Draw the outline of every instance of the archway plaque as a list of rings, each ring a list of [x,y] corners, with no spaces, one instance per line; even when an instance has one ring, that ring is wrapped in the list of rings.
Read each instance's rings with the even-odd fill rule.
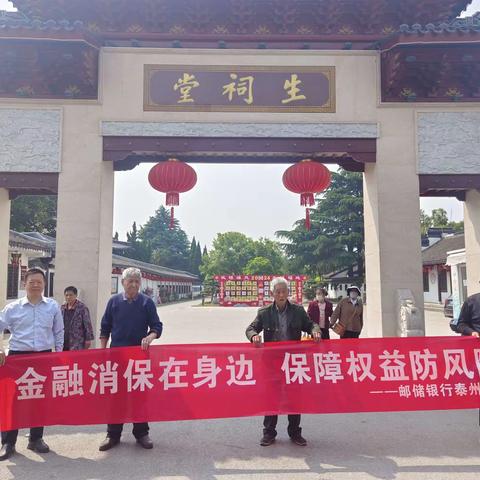
[[[154,65],[145,65],[144,110],[149,111],[213,111],[282,112],[327,113],[335,112],[335,67],[319,67],[227,66]]]

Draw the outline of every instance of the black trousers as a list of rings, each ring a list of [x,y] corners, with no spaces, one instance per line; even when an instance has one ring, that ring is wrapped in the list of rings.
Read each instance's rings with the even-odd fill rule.
[[[357,332],[346,330],[342,336],[341,335],[341,339],[350,338],[359,338],[361,332]]]
[[[144,423],[134,423],[132,432],[135,438],[139,439],[149,434],[149,426],[146,422]],[[120,439],[123,429],[123,424],[108,424],[107,429],[107,437],[115,439]]]
[[[290,437],[294,437],[301,434],[301,430],[300,426],[301,416],[300,414],[294,414],[292,415],[288,415],[288,426],[287,430]],[[264,428],[263,433],[267,436],[276,437],[277,434],[276,427],[278,420],[278,415],[273,415],[271,416],[265,416],[264,421]]]
[[[321,339],[330,339],[329,328],[321,328]]]
[[[15,445],[17,440],[19,431],[17,430],[10,430],[12,431],[1,432],[1,441],[2,445],[7,444],[11,445]],[[30,429],[30,434],[29,441],[34,442],[42,438],[44,431],[44,427],[34,427]],[[10,350],[9,355],[19,355],[36,354],[41,353],[52,352],[49,350],[40,352],[24,351],[14,351]]]

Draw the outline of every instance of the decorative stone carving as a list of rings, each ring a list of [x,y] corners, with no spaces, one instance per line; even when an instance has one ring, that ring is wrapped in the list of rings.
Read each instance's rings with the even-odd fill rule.
[[[256,138],[260,137],[285,138],[378,138],[378,125],[373,123],[335,123],[301,124],[290,123],[286,124],[250,123],[177,123],[131,122],[102,121],[102,135],[107,136],[162,136],[225,137],[251,137]]]
[[[398,322],[397,334],[401,337],[406,337],[425,336],[425,326],[421,314],[415,304],[415,299],[410,289],[397,289],[396,307],[396,311]]]
[[[467,174],[480,174],[480,112],[431,112],[418,113],[417,124],[418,158],[418,174],[452,175]]]
[[[62,113],[60,109],[18,109],[0,108],[0,172],[29,172],[56,173],[60,171],[61,146],[61,123]]]

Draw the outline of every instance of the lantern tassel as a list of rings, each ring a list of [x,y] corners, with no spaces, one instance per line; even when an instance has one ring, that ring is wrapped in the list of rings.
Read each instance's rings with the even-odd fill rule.
[[[168,192],[166,195],[166,205],[169,206],[178,206],[179,204],[179,193],[177,192]]]
[[[314,195],[313,193],[302,193],[301,196],[301,206],[312,206],[315,204]]]
[[[311,230],[310,213],[309,209],[307,207],[306,210],[306,215],[305,226],[307,231],[309,231]]]
[[[172,205],[171,210],[170,221],[169,228],[171,231],[174,227],[174,208]]]

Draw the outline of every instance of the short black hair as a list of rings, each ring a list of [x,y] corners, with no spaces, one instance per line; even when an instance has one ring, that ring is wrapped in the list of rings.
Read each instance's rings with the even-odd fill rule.
[[[78,291],[76,287],[72,286],[69,286],[64,289],[64,294],[68,293],[66,292],[71,292],[75,295],[78,295]]]
[[[33,275],[38,274],[42,275],[44,282],[46,282],[46,278],[45,274],[42,269],[36,268],[30,268],[32,269],[28,269],[25,275],[25,283],[28,279],[28,277]]]

